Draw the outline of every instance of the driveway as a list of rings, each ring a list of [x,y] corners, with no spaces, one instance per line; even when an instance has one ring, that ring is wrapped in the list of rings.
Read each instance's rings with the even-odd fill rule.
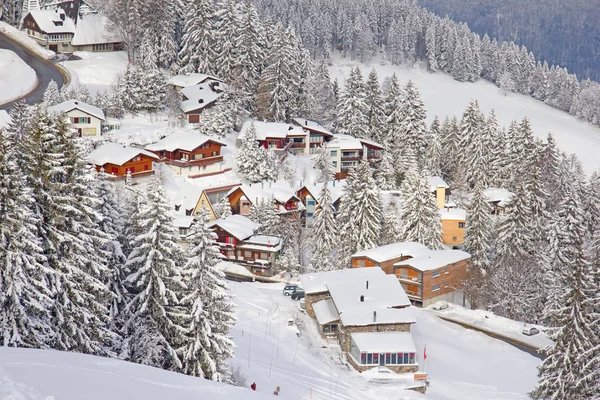
[[[46,89],[50,81],[53,80],[57,83],[59,88],[61,88],[63,84],[63,77],[50,61],[43,61],[39,58],[35,57],[29,50],[12,41],[6,36],[0,33],[0,48],[9,50],[15,53],[27,64],[35,71],[38,79],[38,84],[36,88],[24,98],[28,104],[33,104],[42,101],[44,92]],[[0,109],[9,109],[14,102],[12,102],[0,106]]]

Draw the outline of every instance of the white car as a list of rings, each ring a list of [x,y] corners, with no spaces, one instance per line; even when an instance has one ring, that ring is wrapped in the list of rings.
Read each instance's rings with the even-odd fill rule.
[[[301,298],[299,302],[299,309],[301,312],[305,312],[306,304],[305,298]]]
[[[526,327],[522,329],[522,334],[529,336],[532,336],[537,334],[540,332],[538,328],[534,327]]]
[[[432,305],[432,309],[438,311],[446,309],[450,306],[449,305],[447,301],[439,301]]]

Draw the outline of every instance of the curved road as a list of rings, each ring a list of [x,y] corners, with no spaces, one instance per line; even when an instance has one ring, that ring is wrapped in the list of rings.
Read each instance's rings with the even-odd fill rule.
[[[11,40],[6,36],[0,33],[0,49],[6,49],[14,52],[27,64],[35,71],[38,79],[38,86],[24,98],[28,104],[35,104],[43,99],[43,95],[50,81],[53,80],[58,84],[59,88],[63,86],[63,77],[58,70],[54,67],[50,61],[43,61],[39,58],[33,55],[31,51],[23,47]],[[0,109],[6,109],[10,108],[14,101],[0,106]]]

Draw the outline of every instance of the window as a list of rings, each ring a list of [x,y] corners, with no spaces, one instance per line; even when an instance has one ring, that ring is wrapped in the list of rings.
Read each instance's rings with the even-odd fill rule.
[[[392,353],[391,356],[391,362],[389,363],[394,364],[398,363],[396,362],[397,358],[397,354],[396,353]]]
[[[447,267],[445,267],[445,274],[448,274],[449,272],[449,268]]]
[[[119,170],[118,167],[112,167],[112,173],[114,174],[118,174]]]
[[[189,160],[189,154],[183,153],[181,153],[180,159],[183,160],[187,160],[185,161]]]
[[[315,201],[313,200],[308,200],[307,203],[308,206],[315,206]]]
[[[366,364],[372,364],[373,362],[373,355],[372,353],[368,353],[367,356],[367,360]]]
[[[438,284],[434,284],[436,285],[432,285],[432,289],[431,290],[432,292],[439,291],[440,287],[440,285]]]
[[[242,207],[250,207],[250,203],[245,201],[246,202],[242,202]]]
[[[334,168],[337,168],[337,161],[333,161],[332,163]]]
[[[260,255],[260,259],[264,260],[268,260],[268,253],[264,252],[261,252]]]
[[[436,271],[432,271],[432,278],[434,278],[440,276],[440,270],[434,270]]]
[[[130,160],[130,162],[134,162],[139,161],[141,160],[141,156],[139,155],[136,156]]]
[[[244,256],[247,257],[252,257],[252,252],[248,250],[245,250],[244,252]]]
[[[444,288],[448,288],[449,286],[447,282],[444,282]]]
[[[235,238],[231,237],[230,238],[229,236],[225,238],[225,243],[235,245],[236,241]]]
[[[307,217],[310,217],[308,218],[313,217],[314,214],[312,213],[307,213]]]
[[[337,157],[337,150],[331,150],[331,152],[330,152],[332,157]]]
[[[397,364],[403,364],[403,353],[397,353]]]
[[[391,362],[391,353],[386,353],[385,358],[385,362],[386,364],[390,364]]]
[[[459,228],[464,229],[465,227],[465,222],[459,222],[458,225]]]
[[[373,364],[378,364],[379,362],[379,354],[377,353],[373,353]]]
[[[186,228],[179,228],[179,235],[182,236],[186,236],[188,233],[188,229]]]
[[[294,138],[293,141],[295,143],[304,143],[304,139],[302,138]]]
[[[409,361],[411,364],[415,364],[415,353],[409,353]]]
[[[365,260],[359,259],[361,260],[357,260],[357,266],[360,267],[365,267]]]
[[[403,362],[404,360],[403,364],[409,364],[409,355],[408,353],[404,353],[403,356]]]
[[[367,360],[367,354],[365,353],[361,353],[361,364],[366,364]]]
[[[457,241],[457,237],[453,237],[452,241],[453,239],[453,241]]]
[[[213,156],[217,156],[219,154],[217,153],[219,152],[215,151],[211,153],[212,155]]]

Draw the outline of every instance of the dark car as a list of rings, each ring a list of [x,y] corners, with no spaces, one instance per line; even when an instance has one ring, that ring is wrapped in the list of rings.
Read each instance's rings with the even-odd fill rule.
[[[305,291],[301,289],[298,289],[294,291],[294,292],[291,296],[292,299],[295,300],[299,300],[305,297]]]

